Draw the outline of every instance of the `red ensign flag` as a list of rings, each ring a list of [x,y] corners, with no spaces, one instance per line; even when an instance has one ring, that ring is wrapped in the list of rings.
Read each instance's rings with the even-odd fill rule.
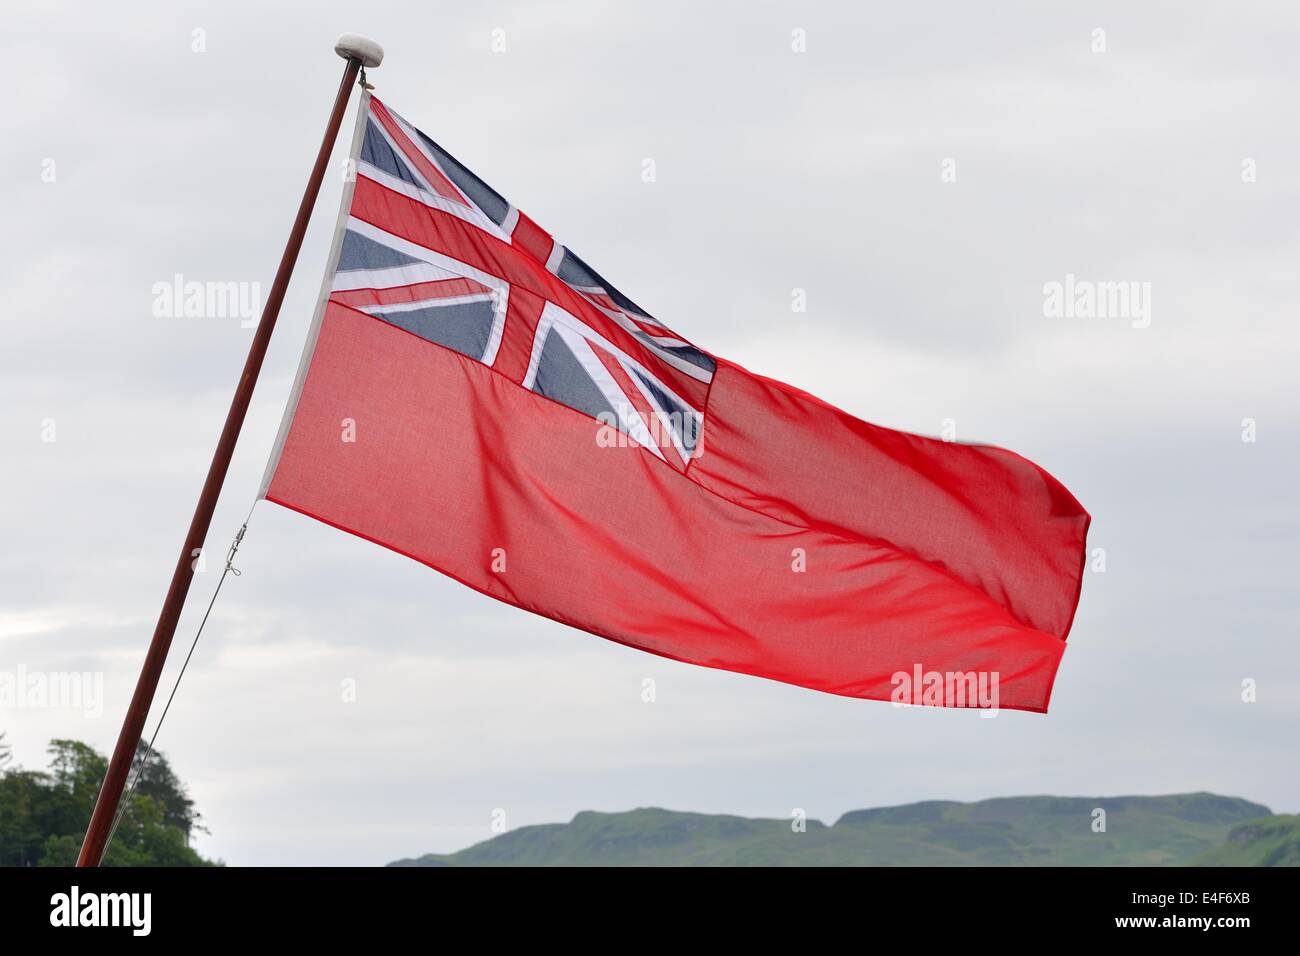
[[[318,312],[262,491],[267,499],[407,555],[497,599],[612,640],[681,661],[748,673],[842,695],[917,703],[1045,710],[1079,595],[1089,517],[1075,498],[1046,471],[1008,451],[928,439],[866,423],[807,394],[701,351],[653,318],[420,131],[375,99],[363,96],[353,149],[356,177],[348,186]]]

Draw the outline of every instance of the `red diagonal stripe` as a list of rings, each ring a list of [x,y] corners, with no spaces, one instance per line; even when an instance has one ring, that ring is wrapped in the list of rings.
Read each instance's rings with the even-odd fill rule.
[[[641,418],[651,437],[669,464],[679,471],[684,471],[684,463],[673,445],[670,437],[666,434],[664,425],[618,360],[595,343],[588,341],[590,347],[617,383]]]
[[[391,136],[408,161],[425,179],[436,193],[446,198],[466,206],[471,205],[460,191],[424,154],[407,136],[393,116],[381,102],[371,97],[371,112]]]

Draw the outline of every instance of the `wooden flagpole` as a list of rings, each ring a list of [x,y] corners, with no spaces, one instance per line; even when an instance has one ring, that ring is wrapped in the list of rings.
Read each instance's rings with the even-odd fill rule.
[[[383,51],[376,42],[351,34],[342,35],[334,48],[347,62],[322,141],[275,277],[269,292],[170,583],[146,657],[132,697],[77,860],[77,867],[100,865],[123,792],[193,576],[192,561],[204,543],[281,306],[346,108],[352,87],[362,67],[374,68],[382,61]]]

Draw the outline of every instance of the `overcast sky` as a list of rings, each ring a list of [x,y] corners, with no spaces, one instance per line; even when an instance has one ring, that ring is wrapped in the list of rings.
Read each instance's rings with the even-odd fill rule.
[[[1038,5],[815,3],[55,4],[11,4],[0,43],[10,93],[0,126],[4,348],[0,349],[0,670],[103,672],[103,716],[62,708],[0,708],[17,760],[38,768],[50,737],[70,735],[110,751],[252,333],[236,317],[156,317],[153,285],[173,279],[270,283],[343,66],[331,48],[340,31],[363,31],[386,46],[377,93],[670,326],[708,350],[801,387],[877,424],[994,443],[1025,453],[1056,474],[1089,509],[1106,571],[1089,573],[1048,716],[900,709],[658,659],[491,601],[414,562],[267,503],[258,503],[247,539],[159,740],[209,823],[198,849],[234,864],[373,864],[485,840],[497,808],[512,827],[640,806],[785,817],[796,806],[828,822],[850,809],[916,800],[1038,793],[1094,795],[1210,790],[1300,811],[1295,740],[1300,711],[1298,295],[1300,16],[1292,3]],[[304,341],[340,193],[341,141],[287,299],[208,545],[221,553],[252,502]],[[1066,279],[1150,283],[1150,320],[1044,316],[1044,285]],[[194,587],[163,682],[164,697],[216,579],[216,557]],[[807,290],[807,313],[791,313],[794,288]],[[642,702],[643,679],[657,681],[657,701]],[[1241,702],[1245,679],[1257,681],[1257,702]]]

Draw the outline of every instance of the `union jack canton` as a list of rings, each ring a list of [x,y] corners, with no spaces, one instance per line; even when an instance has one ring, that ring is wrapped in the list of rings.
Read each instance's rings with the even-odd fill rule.
[[[355,172],[354,195],[340,243],[329,298],[478,361],[536,393],[596,418],[683,471],[699,447],[709,386],[716,368],[713,358],[670,331],[418,129],[371,96]]]

